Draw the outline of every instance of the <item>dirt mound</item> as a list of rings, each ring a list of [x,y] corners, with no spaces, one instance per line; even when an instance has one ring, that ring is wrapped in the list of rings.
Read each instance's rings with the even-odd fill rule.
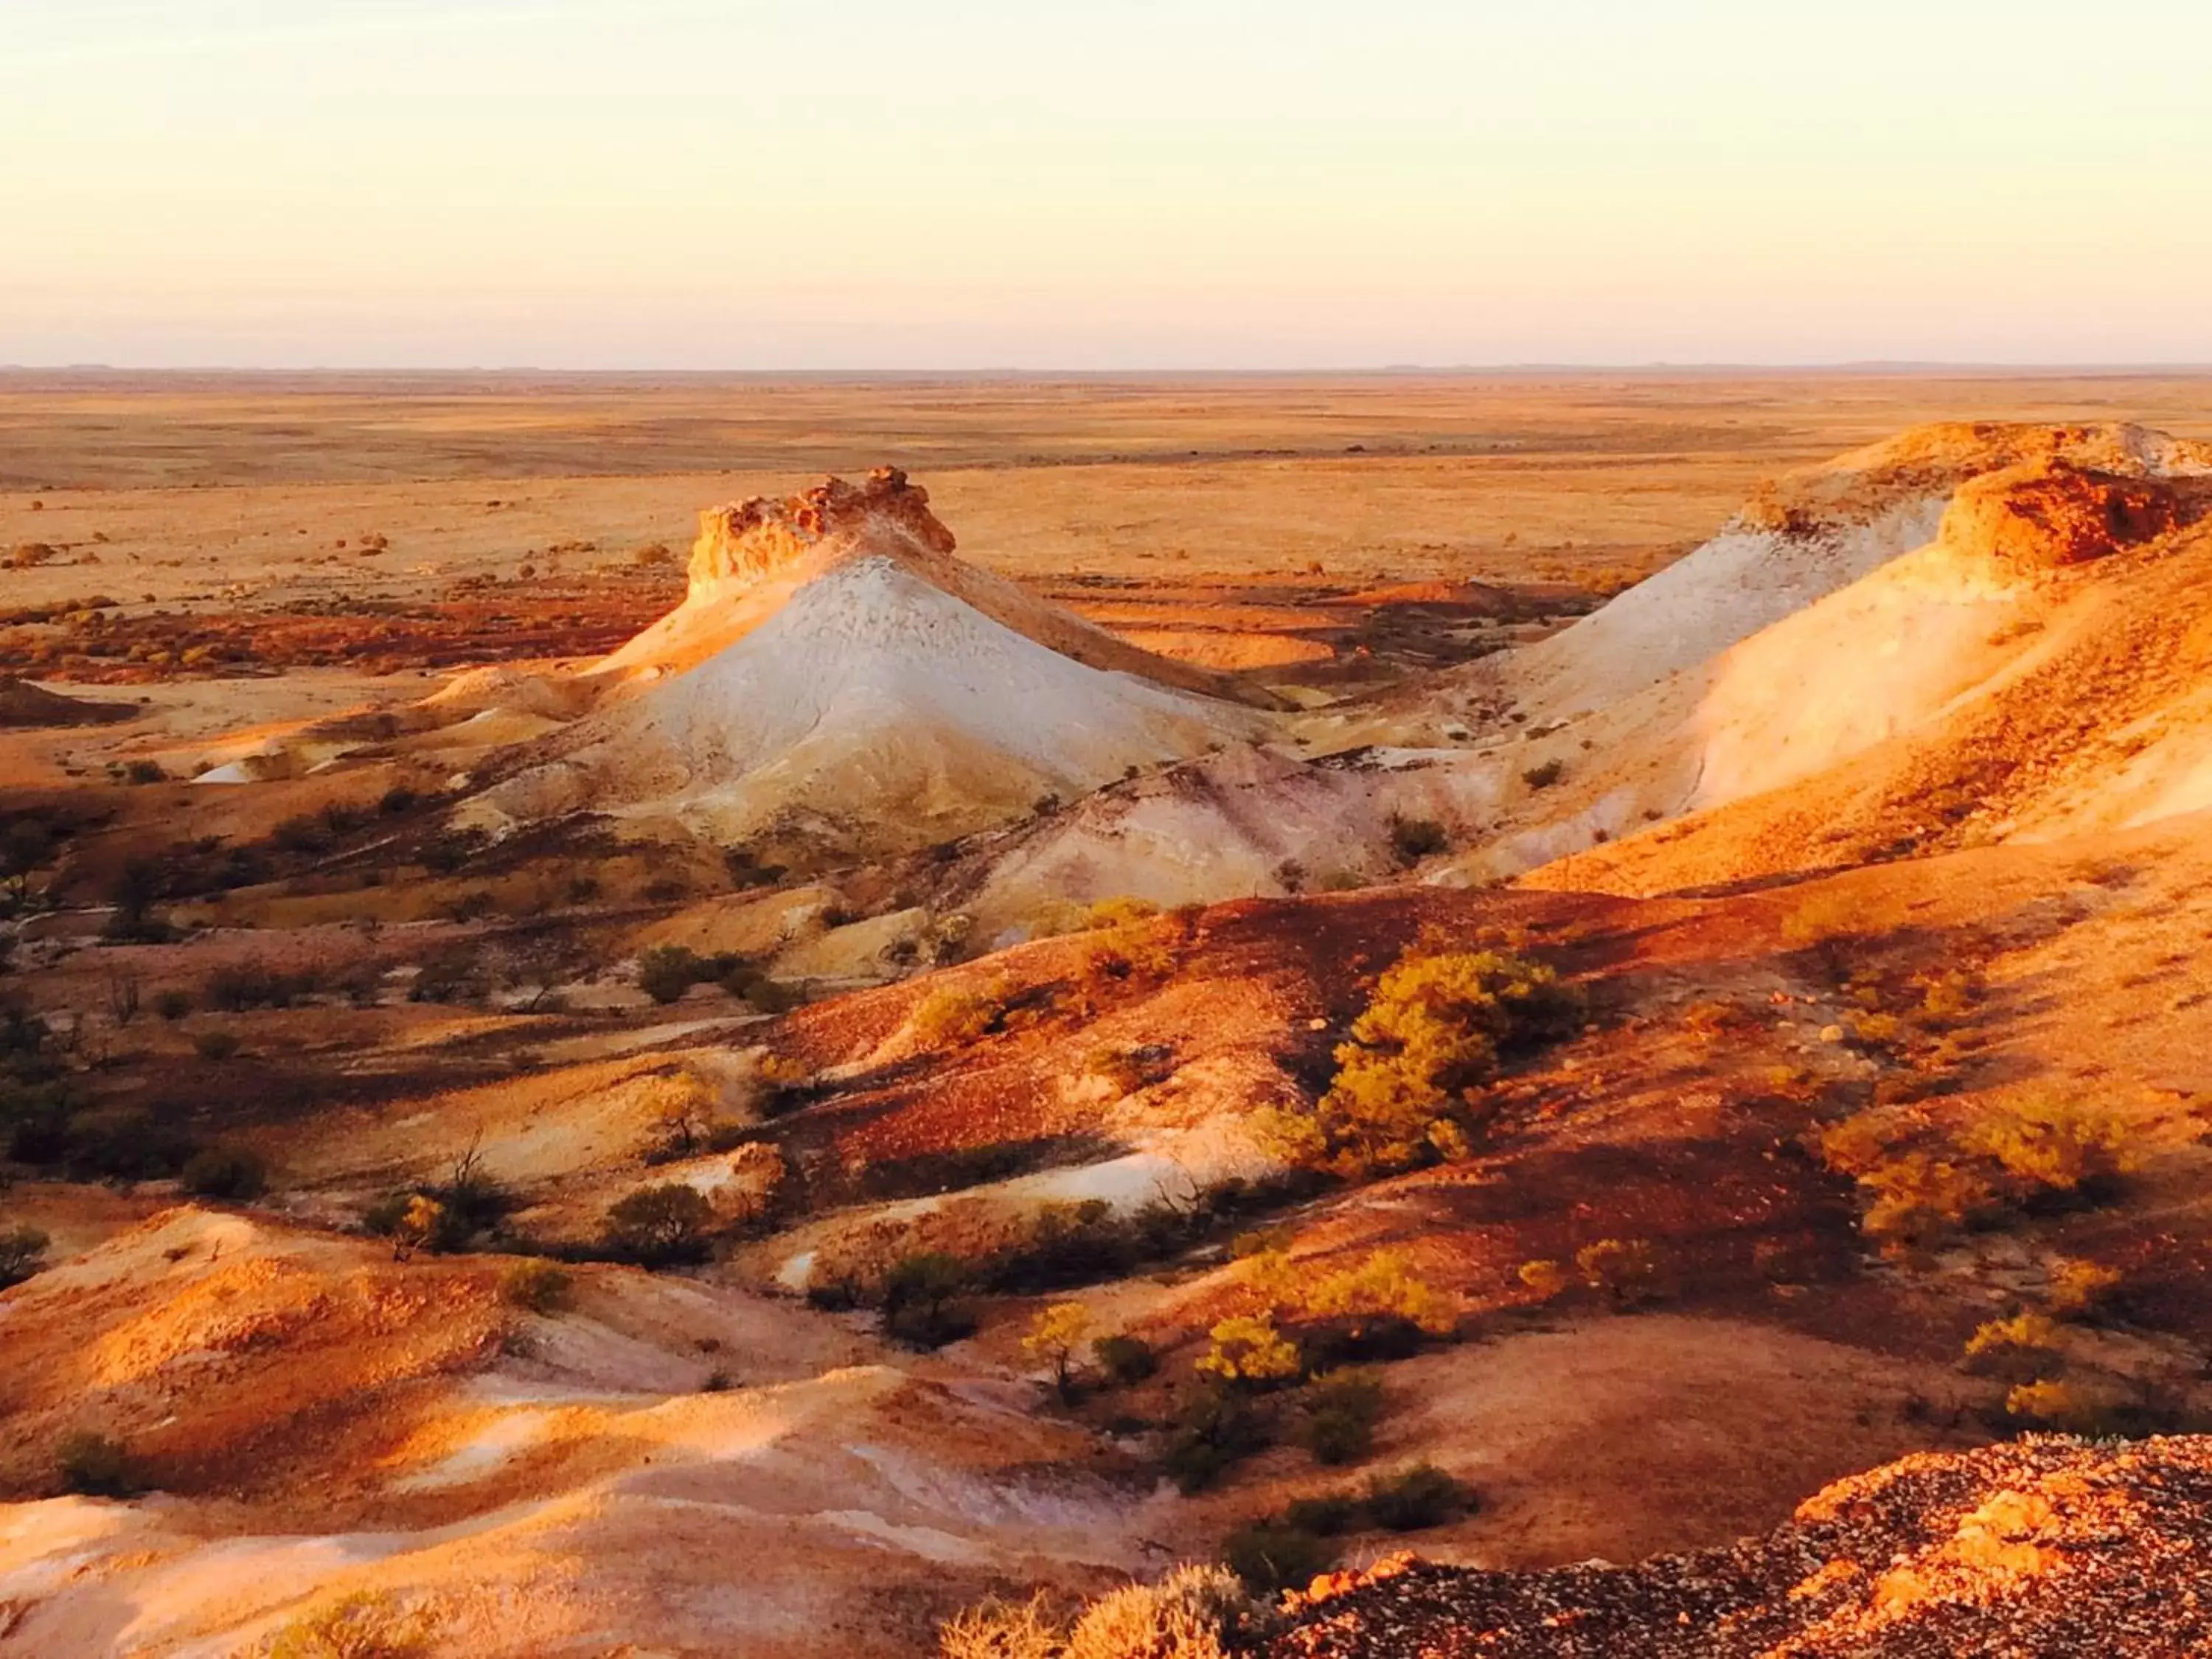
[[[1439,1659],[1605,1659],[1632,1652],[1654,1659],[1890,1659],[1987,1652],[2158,1656],[2203,1651],[2212,1640],[2212,1569],[2200,1558],[2212,1521],[2212,1439],[2190,1436],[2120,1447],[2045,1437],[1962,1455],[1922,1455],[1831,1486],[1802,1506],[1792,1522],[1759,1541],[1620,1569],[1595,1565],[1515,1575],[1428,1565],[1402,1557],[1317,1589],[1296,1606],[1291,1629],[1267,1648],[1272,1659],[1393,1659],[1416,1652]]]
[[[2064,567],[2106,556],[2123,547],[2146,542],[2173,528],[2179,514],[2173,489],[2158,480],[2128,478],[2045,459],[1981,476],[1960,487],[1946,513],[1938,535],[1941,544],[1958,554],[1983,556],[2005,567],[2025,571]]]
[[[75,698],[46,690],[16,676],[0,674],[0,728],[58,726],[111,723],[135,719],[140,711],[133,706]]]

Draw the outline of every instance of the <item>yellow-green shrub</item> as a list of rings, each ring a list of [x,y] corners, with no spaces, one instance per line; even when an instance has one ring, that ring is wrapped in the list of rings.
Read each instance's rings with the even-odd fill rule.
[[[1212,1346],[1197,1363],[1197,1370],[1228,1382],[1255,1386],[1282,1382],[1296,1377],[1301,1367],[1297,1348],[1280,1334],[1271,1319],[1237,1316],[1216,1323],[1209,1332]]]
[[[1510,952],[1451,950],[1426,937],[1381,975],[1369,1005],[1334,1054],[1339,1067],[1331,1088],[1310,1111],[1278,1109],[1262,1115],[1256,1127],[1273,1149],[1289,1161],[1356,1179],[1399,1170],[1464,1152],[1469,1135],[1486,1119],[1481,1091],[1495,1074],[1502,1048],[1564,1034],[1578,1012],[1578,1001],[1549,967]]]
[[[1963,1149],[1994,1160],[2014,1182],[2034,1189],[2070,1194],[2085,1186],[2111,1181],[2136,1167],[2137,1161],[2124,1125],[2107,1109],[2067,1102],[2039,1101],[2007,1107],[1969,1126],[1960,1139]]]

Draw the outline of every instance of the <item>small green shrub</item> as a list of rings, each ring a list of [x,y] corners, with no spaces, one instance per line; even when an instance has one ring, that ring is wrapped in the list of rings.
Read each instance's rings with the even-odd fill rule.
[[[1307,1419],[1301,1434],[1302,1443],[1316,1461],[1328,1466],[1355,1462],[1371,1451],[1375,1430],[1385,1404],[1381,1378],[1370,1370],[1334,1370],[1316,1379],[1306,1398]]]
[[[189,994],[180,989],[170,989],[157,993],[153,1000],[154,1011],[165,1021],[173,1023],[183,1019],[190,1014],[193,1006],[193,1000]]]
[[[199,1058],[216,1062],[225,1061],[235,1056],[241,1050],[241,1040],[235,1032],[220,1029],[199,1031],[193,1037],[193,1048]]]
[[[641,1187],[614,1203],[607,1212],[605,1232],[610,1247],[647,1265],[696,1257],[703,1249],[706,1231],[712,1219],[712,1206],[703,1194],[687,1184],[673,1182]]]
[[[553,1262],[539,1259],[527,1259],[513,1263],[503,1271],[500,1287],[501,1300],[509,1306],[549,1316],[566,1310],[573,1304],[574,1279],[568,1271]]]
[[[335,839],[330,828],[320,817],[302,815],[286,819],[279,823],[271,832],[270,840],[280,850],[306,855],[319,854],[329,851]]]
[[[1283,1519],[1289,1527],[1321,1537],[1334,1537],[1357,1528],[1362,1517],[1360,1504],[1348,1495],[1335,1493],[1298,1498],[1287,1504]]]
[[[960,1301],[971,1285],[967,1264],[949,1253],[932,1251],[909,1255],[893,1263],[883,1278],[881,1314],[885,1334],[912,1346],[936,1348],[969,1334],[975,1324]]]
[[[1565,770],[1564,760],[1553,758],[1526,769],[1520,774],[1522,782],[1532,790],[1540,790],[1550,787],[1562,780]]]
[[[1238,1529],[1224,1540],[1222,1559],[1253,1594],[1270,1595],[1304,1586],[1334,1565],[1339,1553],[1329,1540],[1284,1522],[1262,1521]]]
[[[266,1190],[267,1173],[264,1161],[252,1152],[210,1148],[193,1154],[185,1164],[179,1177],[184,1190],[196,1196],[236,1201],[247,1201],[258,1197]]]
[[[1102,1372],[1116,1385],[1127,1386],[1146,1380],[1158,1371],[1158,1357],[1150,1344],[1133,1334],[1118,1334],[1097,1338],[1092,1344],[1092,1355]]]
[[[123,1442],[92,1431],[75,1431],[63,1437],[56,1449],[57,1468],[64,1490],[77,1495],[121,1498],[131,1497],[143,1489],[134,1459]]]
[[[52,1241],[46,1232],[26,1224],[19,1224],[0,1231],[0,1290],[27,1279],[39,1269]]]
[[[218,968],[210,974],[204,993],[209,1006],[228,1012],[239,1012],[263,1007],[284,1008],[313,994],[319,987],[319,975],[311,971],[282,974],[262,962],[249,960]]]
[[[1164,1455],[1164,1470],[1187,1496],[1212,1486],[1232,1465],[1265,1448],[1270,1438],[1268,1425],[1248,1395],[1218,1384],[1203,1388],[1182,1405],[1168,1436]]]
[[[639,957],[636,976],[639,988],[657,1004],[672,1004],[681,999],[694,985],[708,976],[705,963],[693,951],[681,945],[661,945],[650,948]]]
[[[1401,866],[1410,868],[1425,859],[1449,850],[1449,838],[1443,825],[1436,820],[1408,818],[1394,815],[1389,825],[1392,848]]]
[[[1474,1509],[1477,1499],[1472,1489],[1435,1465],[1424,1462],[1393,1474],[1378,1474],[1370,1478],[1364,1492],[1364,1511],[1375,1525],[1394,1531],[1413,1531],[1436,1526]]]

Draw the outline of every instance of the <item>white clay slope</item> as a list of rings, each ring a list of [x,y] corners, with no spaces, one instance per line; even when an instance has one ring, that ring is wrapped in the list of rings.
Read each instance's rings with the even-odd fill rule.
[[[994,620],[885,556],[851,558],[805,583],[769,621],[693,667],[579,725],[566,757],[511,780],[483,797],[483,806],[518,820],[582,805],[670,812],[699,831],[729,839],[802,819],[810,828],[885,832],[896,841],[962,833],[1052,793],[1087,790],[1135,768],[1188,756],[1225,738],[1257,735],[1261,721],[1247,711],[1073,660]]]
[[[1711,540],[1565,630],[1494,665],[1516,704],[1533,720],[1567,718],[1607,707],[1677,672],[1714,660],[1724,651],[1934,540],[1955,490],[1968,479],[2031,460],[2051,459],[2132,477],[2172,477],[2201,475],[2212,462],[2212,449],[2143,428],[2125,424],[2051,427],[1988,423],[1925,426],[1801,471],[1770,485]]]
[[[1695,666],[1933,539],[1949,496],[1948,490],[1896,503],[1865,523],[1808,536],[1733,523],[1688,556],[1658,572],[1566,629],[1516,654],[1510,667],[1518,703],[1535,719],[1561,718],[1605,707],[1685,669]]]

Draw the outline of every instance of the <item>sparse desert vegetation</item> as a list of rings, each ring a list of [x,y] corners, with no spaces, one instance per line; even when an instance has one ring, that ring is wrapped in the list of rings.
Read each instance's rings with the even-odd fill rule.
[[[142,1597],[148,1651],[529,1655],[589,1640],[711,1653],[784,1629],[776,1656],[1300,1656],[1492,1605],[1515,1641],[1593,1584],[1632,1581],[1651,1605],[1783,1555],[1863,1563],[1758,1589],[1796,1632],[1959,1530],[1936,1488],[2100,1526],[2068,1470],[2184,1470],[2212,1410],[2203,1334],[2205,854],[2185,787],[2212,550],[2195,384],[2127,383],[2179,435],[2097,424],[2102,382],[1851,382],[1655,380],[1634,419],[1617,392],[1417,379],[1224,386],[1196,414],[1165,386],[1059,389],[1088,427],[1048,421],[1041,389],[901,393],[931,471],[861,473],[881,422],[849,387],[754,386],[760,421],[734,437],[700,387],[475,388],[434,415],[427,392],[316,382],[287,393],[300,447],[263,462],[205,431],[186,490],[141,437],[178,416],[121,397],[82,487],[0,495],[0,545],[47,548],[8,569],[0,747],[0,1515],[17,1538],[87,1508],[69,1580],[0,1577],[0,1648],[59,1654],[105,1595]],[[389,447],[357,485],[283,474],[374,416]],[[502,473],[453,461],[440,422],[527,421]],[[0,412],[35,411],[51,455],[91,406],[0,377]],[[655,466],[574,476],[610,431],[650,434]],[[1910,1495],[1875,1522],[1808,1494],[1884,1480]],[[825,441],[853,477],[786,494]],[[1635,1651],[1645,1628],[1609,1603],[1588,1616]],[[1464,1579],[1402,1551],[1502,1568]]]

